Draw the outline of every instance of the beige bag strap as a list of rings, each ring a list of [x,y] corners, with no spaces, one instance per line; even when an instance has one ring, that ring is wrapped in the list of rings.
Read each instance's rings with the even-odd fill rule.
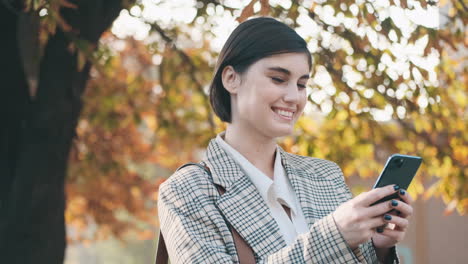
[[[227,223],[231,232],[233,236],[234,243],[236,248],[240,264],[255,264],[255,259],[254,254],[250,246],[246,242],[232,226]],[[159,232],[158,244],[157,249],[156,260],[155,264],[166,264],[169,262],[167,250],[162,233]],[[204,164],[194,163],[187,163],[178,168],[177,170],[190,165],[194,165],[199,167],[205,170],[211,179],[211,172],[208,166]],[[216,187],[220,195],[223,195],[225,193],[225,189],[220,186],[215,184]]]

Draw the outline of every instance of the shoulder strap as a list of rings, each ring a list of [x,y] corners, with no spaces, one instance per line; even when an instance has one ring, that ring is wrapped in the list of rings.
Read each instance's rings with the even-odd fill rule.
[[[234,228],[228,223],[226,223],[229,227],[233,236],[234,243],[237,251],[240,264],[255,264],[255,259],[254,254],[251,248]],[[164,239],[161,232],[159,232],[156,260],[156,264],[168,264],[168,254]],[[194,165],[201,168],[211,177],[211,172],[209,168],[206,164],[194,163],[188,163],[183,165],[176,170],[177,171],[187,166]],[[220,195],[222,195],[225,193],[225,189],[221,185],[214,184],[216,187]]]
[[[163,236],[161,232],[162,231],[159,231],[158,238],[157,250],[156,254],[156,258],[155,263],[158,264],[167,264],[169,263],[169,259],[167,250]]]
[[[204,170],[210,177],[211,179],[211,172],[208,166],[206,166],[206,164],[202,163],[204,164],[198,163],[187,163],[179,167],[176,171],[180,171],[179,170],[188,166],[189,166],[193,165],[198,167]]]

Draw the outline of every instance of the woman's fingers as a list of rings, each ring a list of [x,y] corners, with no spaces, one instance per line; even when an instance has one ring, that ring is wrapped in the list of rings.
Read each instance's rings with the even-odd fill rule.
[[[405,231],[396,230],[396,229],[385,228],[381,230],[383,231],[378,233],[380,233],[380,234],[388,237],[398,242],[402,241],[405,235]]]
[[[365,214],[371,217],[375,217],[380,216],[391,211],[395,210],[396,212],[395,214],[404,218],[411,216],[413,212],[413,208],[409,205],[402,201],[397,200],[393,199],[393,200],[386,201],[367,208],[365,210]]]
[[[399,189],[396,185],[389,185],[387,186],[373,189],[367,192],[362,193],[355,198],[355,202],[359,205],[366,207],[375,202],[381,199],[394,193]]]
[[[408,204],[412,204],[414,200],[413,199],[409,193],[405,190],[404,189],[400,189],[399,192],[399,196],[404,202]]]
[[[390,201],[385,201],[375,205],[369,207],[364,210],[366,210],[366,214],[372,217],[382,216],[382,215],[391,211],[394,209],[398,209],[397,208],[399,204],[398,201],[394,200],[388,200]],[[400,203],[404,203],[402,202],[400,201]]]
[[[407,219],[397,216],[389,214],[385,214],[383,217],[384,221],[387,223],[391,223],[395,225],[395,230],[399,230],[401,231],[406,230],[409,224],[409,222]]]
[[[385,227],[387,223],[387,221],[381,216],[377,217],[376,217],[369,219],[367,223],[366,223],[368,228],[373,229],[377,228],[378,227]]]
[[[406,229],[409,225],[409,221],[406,219],[402,217],[388,213],[381,216],[376,217],[369,219],[366,225],[370,228],[374,229],[379,228],[381,229],[386,227],[389,223],[395,225],[395,229],[398,230],[402,231]]]
[[[400,218],[401,217],[406,218],[410,217],[413,213],[413,207],[403,201],[391,200],[390,203],[394,209],[401,213],[399,213]]]

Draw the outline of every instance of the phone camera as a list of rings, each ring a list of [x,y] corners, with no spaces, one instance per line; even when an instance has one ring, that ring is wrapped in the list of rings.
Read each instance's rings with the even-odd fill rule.
[[[404,159],[400,158],[399,158],[395,160],[395,165],[399,168],[403,165],[404,161]]]

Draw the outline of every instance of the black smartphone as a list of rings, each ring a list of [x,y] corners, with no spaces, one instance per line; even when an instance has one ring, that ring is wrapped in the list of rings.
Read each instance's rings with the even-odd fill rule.
[[[413,156],[398,154],[394,154],[388,158],[388,159],[383,170],[377,180],[373,188],[383,187],[389,185],[396,184],[400,186],[400,188],[407,190],[411,182],[420,166],[422,162],[422,158],[417,156]],[[383,198],[372,204],[372,205],[380,203],[391,199],[395,199],[399,197],[397,192],[393,194]]]

